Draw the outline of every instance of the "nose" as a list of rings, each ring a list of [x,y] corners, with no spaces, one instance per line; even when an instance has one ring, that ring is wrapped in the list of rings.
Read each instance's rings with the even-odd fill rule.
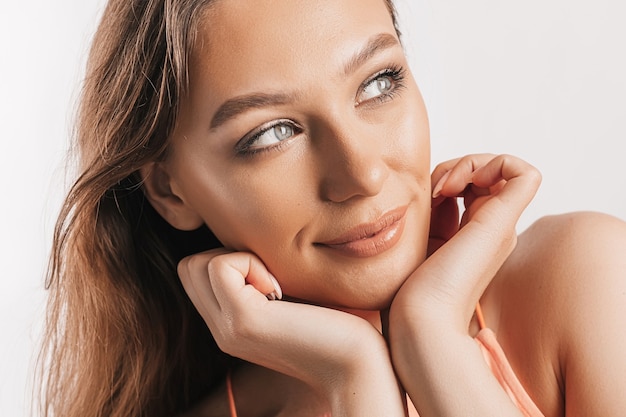
[[[384,158],[385,138],[378,136],[375,129],[368,129],[369,125],[357,122],[350,125],[344,120],[337,123],[326,123],[323,127],[318,128],[314,140],[318,153],[320,172],[320,192],[323,200],[334,202],[344,202],[356,197],[371,197],[380,193],[389,175],[389,168]]]

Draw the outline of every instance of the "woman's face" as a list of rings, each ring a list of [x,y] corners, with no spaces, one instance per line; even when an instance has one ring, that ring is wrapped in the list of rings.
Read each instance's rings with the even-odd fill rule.
[[[172,190],[202,218],[227,248],[256,253],[276,277],[287,295],[321,304],[362,309],[378,309],[388,305],[403,280],[424,260],[430,212],[430,182],[428,122],[425,109],[383,0],[268,0],[264,1],[230,0],[214,2],[202,25],[190,65],[190,91],[182,103],[179,122],[172,136],[170,156],[164,166],[170,177]]]

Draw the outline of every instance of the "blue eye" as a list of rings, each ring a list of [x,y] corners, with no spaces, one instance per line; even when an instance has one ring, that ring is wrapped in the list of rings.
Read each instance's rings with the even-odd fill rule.
[[[275,126],[264,133],[262,136],[264,136],[271,133],[271,134],[276,140],[281,141],[288,139],[294,135],[294,131],[293,126],[288,125],[284,124],[280,124]],[[260,141],[261,138],[257,139]]]
[[[265,124],[255,131],[245,136],[236,147],[237,152],[243,154],[250,153],[271,148],[281,143],[290,139],[299,133],[300,129],[292,122],[288,120],[279,120]]]
[[[404,79],[405,77],[403,68],[390,68],[376,74],[365,82],[362,86],[357,97],[356,104],[358,105],[372,100],[382,102],[393,97],[393,96],[400,88],[404,86]]]
[[[376,97],[387,94],[392,90],[394,85],[394,81],[388,76],[382,76],[371,81],[365,87],[361,92],[359,96],[359,102],[363,102]]]

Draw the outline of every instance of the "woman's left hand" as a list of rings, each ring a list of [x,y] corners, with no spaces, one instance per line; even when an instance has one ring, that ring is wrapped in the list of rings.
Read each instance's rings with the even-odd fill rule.
[[[434,185],[428,259],[409,277],[396,296],[392,305],[392,310],[417,309],[416,314],[420,317],[432,316],[434,320],[447,324],[455,323],[459,330],[466,331],[477,302],[491,280],[515,247],[517,239],[516,224],[520,216],[535,194],[541,180],[541,175],[533,166],[513,156],[484,154],[467,156],[440,164],[433,172],[432,179]],[[465,210],[459,223],[457,199],[463,198]]]
[[[538,188],[541,177],[536,169],[520,159],[507,155],[471,155],[441,164],[433,171],[433,207],[428,258],[406,281],[393,300],[389,314],[389,340],[394,366],[402,382],[422,417],[456,415],[493,415],[519,415],[485,365],[477,346],[467,332],[477,301],[516,245],[516,223]],[[457,198],[464,198],[465,210],[459,223]]]

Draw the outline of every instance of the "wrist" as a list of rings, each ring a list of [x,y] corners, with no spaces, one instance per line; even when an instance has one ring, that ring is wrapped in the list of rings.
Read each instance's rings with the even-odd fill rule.
[[[382,335],[377,333],[376,340],[358,344],[359,348],[354,350],[349,361],[334,376],[324,388],[324,393],[330,403],[333,417],[340,416],[378,416],[382,415],[391,416],[405,416],[405,402],[406,396],[400,386],[394,371],[388,349]]]

